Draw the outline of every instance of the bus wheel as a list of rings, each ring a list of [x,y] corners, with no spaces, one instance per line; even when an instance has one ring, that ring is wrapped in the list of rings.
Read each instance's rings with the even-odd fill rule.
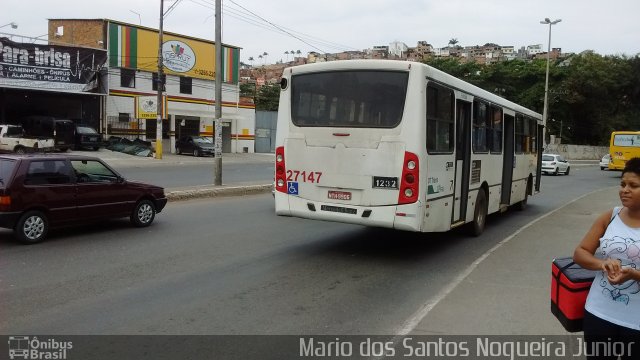
[[[479,236],[484,230],[486,222],[487,212],[487,201],[485,191],[481,189],[478,193],[475,204],[474,216],[471,225],[470,231],[472,236]]]

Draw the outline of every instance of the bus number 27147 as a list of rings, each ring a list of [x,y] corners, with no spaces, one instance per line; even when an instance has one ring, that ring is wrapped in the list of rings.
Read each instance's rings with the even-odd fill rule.
[[[299,182],[297,181],[315,183],[319,183],[323,172],[312,171],[306,172],[308,171],[291,170],[287,170],[287,181],[292,181]]]

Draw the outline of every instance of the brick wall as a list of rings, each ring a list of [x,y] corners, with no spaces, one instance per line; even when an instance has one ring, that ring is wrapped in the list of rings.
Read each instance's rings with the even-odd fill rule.
[[[62,45],[67,46],[71,45],[106,49],[106,34],[104,31],[104,22],[101,20],[57,20],[53,19],[48,21],[48,40],[53,45]],[[62,36],[56,36],[56,32],[61,25],[62,27]]]

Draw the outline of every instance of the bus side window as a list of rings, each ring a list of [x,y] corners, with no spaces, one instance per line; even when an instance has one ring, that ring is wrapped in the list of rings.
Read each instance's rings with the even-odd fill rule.
[[[453,128],[454,124],[453,113],[453,91],[440,86],[429,84],[427,87],[427,142],[426,146],[429,153],[452,153],[454,141],[453,138],[454,133]]]

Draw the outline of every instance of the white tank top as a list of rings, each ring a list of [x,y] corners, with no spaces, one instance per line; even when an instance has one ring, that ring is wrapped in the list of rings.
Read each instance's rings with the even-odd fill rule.
[[[596,316],[615,324],[640,331],[640,282],[633,280],[617,285],[613,285],[609,283],[603,271],[599,271],[594,280],[587,298],[585,309]],[[611,258],[620,260],[622,266],[640,269],[640,228],[632,228],[623,223],[618,214],[622,207],[617,207],[613,209],[614,218],[608,226],[594,255],[600,259]]]

